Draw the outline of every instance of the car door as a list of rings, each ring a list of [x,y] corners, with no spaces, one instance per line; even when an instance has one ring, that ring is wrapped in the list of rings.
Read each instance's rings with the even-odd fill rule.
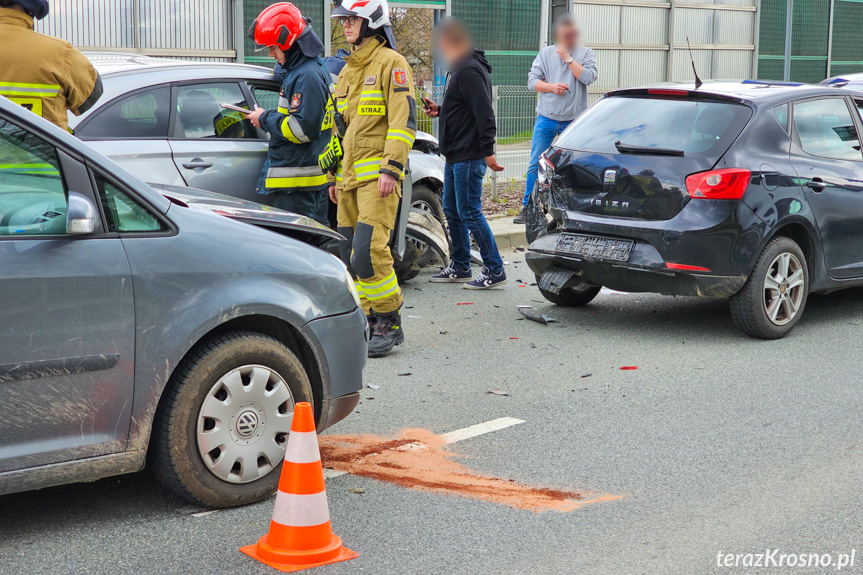
[[[828,272],[833,278],[849,278],[863,276],[863,157],[859,133],[859,117],[856,121],[845,97],[837,96],[794,101],[792,121],[794,127],[791,160],[813,212],[821,234],[825,261]]]
[[[185,182],[174,163],[171,148],[168,142],[168,134],[172,133],[171,90],[169,83],[159,86],[134,92],[107,104],[78,127],[75,134],[91,146],[116,162],[144,182],[184,186]]]
[[[175,132],[169,142],[172,150],[174,163],[188,186],[247,200],[260,202],[265,198],[255,193],[267,152],[267,140],[241,113],[222,108],[220,104],[225,103],[249,109],[254,107],[239,83],[232,81],[212,81],[214,82],[182,84],[175,87],[178,120]]]
[[[97,213],[92,182],[84,165],[26,129],[0,116],[0,292],[0,472],[120,452],[125,449],[130,423],[134,366],[134,306],[130,266],[119,237],[106,232]],[[76,230],[81,234],[68,234],[66,217],[72,192],[90,199],[96,231]]]

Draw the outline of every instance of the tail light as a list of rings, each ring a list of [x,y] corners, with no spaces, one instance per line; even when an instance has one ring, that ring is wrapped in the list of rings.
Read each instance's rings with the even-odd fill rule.
[[[749,184],[751,174],[749,170],[733,168],[708,171],[694,174],[686,177],[686,186],[689,196],[695,199],[711,199],[740,200],[744,195]]]

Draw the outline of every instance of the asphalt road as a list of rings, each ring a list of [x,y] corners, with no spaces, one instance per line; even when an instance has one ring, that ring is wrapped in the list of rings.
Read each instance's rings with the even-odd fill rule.
[[[439,434],[502,417],[523,418],[524,423],[449,446],[472,470],[529,484],[622,495],[618,500],[590,505],[571,512],[533,512],[454,496],[419,492],[347,474],[327,481],[333,526],[349,547],[360,552],[359,559],[310,571],[315,574],[595,574],[828,573],[836,568],[717,568],[717,552],[848,553],[857,547],[857,566],[843,573],[863,573],[863,508],[861,452],[863,289],[812,297],[802,322],[786,340],[757,342],[737,332],[723,302],[647,295],[603,293],[587,308],[567,310],[540,303],[536,288],[511,285],[494,292],[472,293],[455,286],[426,284],[426,275],[406,287],[405,344],[392,357],[370,363],[365,378],[380,389],[366,389],[358,411],[330,432],[394,435],[404,428],[421,427]],[[146,473],[0,498],[0,573],[148,573],[169,574],[212,573],[275,574],[237,551],[265,533],[273,502],[203,515],[154,489]],[[533,304],[560,321],[547,326],[519,319],[518,304]],[[531,280],[521,254],[508,254],[510,278]],[[489,395],[490,388],[508,391],[510,396]]]

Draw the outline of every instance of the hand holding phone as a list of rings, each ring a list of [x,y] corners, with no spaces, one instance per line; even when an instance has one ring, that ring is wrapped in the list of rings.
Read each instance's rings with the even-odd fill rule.
[[[426,97],[422,97],[424,112],[426,115],[433,118],[439,116],[439,106],[433,102],[430,98]]]

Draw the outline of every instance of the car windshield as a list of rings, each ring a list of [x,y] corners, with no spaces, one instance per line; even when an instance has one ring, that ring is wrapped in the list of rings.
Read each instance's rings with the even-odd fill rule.
[[[703,157],[718,159],[742,131],[752,115],[751,109],[745,105],[726,102],[649,97],[618,96],[600,100],[575,121],[560,137],[555,145],[562,148],[594,153],[650,153],[653,148],[659,153],[672,151],[679,152],[688,157]]]

